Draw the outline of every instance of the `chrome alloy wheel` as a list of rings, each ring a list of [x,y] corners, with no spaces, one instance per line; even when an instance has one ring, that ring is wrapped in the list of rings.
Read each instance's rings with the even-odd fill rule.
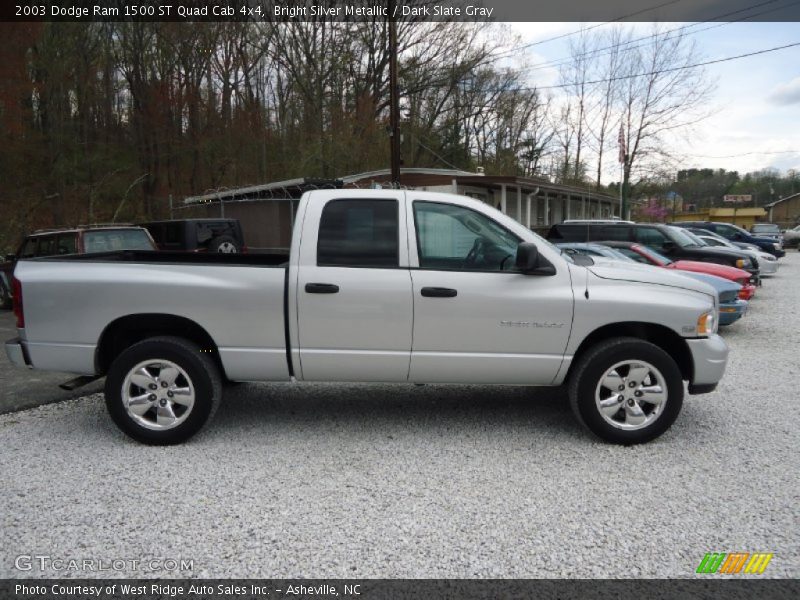
[[[185,371],[173,362],[161,359],[152,359],[138,364],[128,372],[123,382],[121,395],[127,414],[138,424],[150,430],[166,430],[174,428],[186,420],[191,413],[195,400],[195,390],[191,380]]]
[[[605,421],[614,427],[625,430],[637,430],[650,426],[664,411],[664,407],[668,399],[668,390],[665,378],[659,370],[647,362],[635,360],[627,360],[615,364],[604,373],[597,386],[595,396],[597,409]]]
[[[223,242],[218,246],[217,251],[219,253],[236,253],[238,252],[236,247],[234,243],[228,242]]]

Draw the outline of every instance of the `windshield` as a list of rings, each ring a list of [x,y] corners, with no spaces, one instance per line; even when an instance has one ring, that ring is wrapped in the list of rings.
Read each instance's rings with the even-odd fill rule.
[[[686,235],[689,239],[693,240],[696,245],[701,246],[709,246],[709,244],[692,232],[686,230],[682,230],[682,233]]]
[[[754,224],[752,227],[752,233],[780,233],[780,228],[775,224]]]
[[[650,248],[645,246],[638,246],[637,249],[638,252],[647,256],[652,260],[657,263],[663,266],[667,265],[672,264],[672,260]]]
[[[153,244],[150,238],[143,229],[122,229],[118,230],[97,230],[85,232],[83,236],[85,252],[88,253],[103,252],[123,250],[154,250]]]
[[[701,245],[705,245],[701,240],[700,243],[690,238],[687,231],[678,227],[672,227],[670,229],[672,233],[672,240],[680,246],[683,247],[691,247]]]

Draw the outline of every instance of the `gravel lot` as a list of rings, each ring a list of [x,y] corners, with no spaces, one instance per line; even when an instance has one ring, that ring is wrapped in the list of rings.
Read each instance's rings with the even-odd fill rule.
[[[660,577],[691,577],[705,552],[760,551],[776,553],[764,577],[800,577],[798,460],[797,405],[800,275],[800,253],[792,251],[784,258],[778,276],[764,282],[747,317],[723,333],[733,348],[728,373],[715,394],[688,398],[681,416],[668,434],[645,446],[627,448],[600,444],[578,427],[558,393],[514,387],[246,385],[231,391],[212,425],[187,445],[152,449],[127,440],[111,423],[98,394],[0,417],[1,467],[3,508],[0,525],[0,577],[75,575],[51,570],[15,571],[14,558],[21,554],[47,554],[54,558],[193,558],[193,571],[158,572],[162,575],[212,577]],[[117,575],[146,576],[153,573],[125,570]]]

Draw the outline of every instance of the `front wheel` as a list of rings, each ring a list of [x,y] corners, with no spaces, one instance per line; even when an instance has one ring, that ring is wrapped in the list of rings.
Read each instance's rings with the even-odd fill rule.
[[[675,361],[663,350],[654,344],[634,338],[615,338],[601,343],[588,350],[575,365],[569,384],[569,396],[572,409],[578,420],[595,435],[609,442],[623,444],[636,444],[649,441],[661,435],[673,424],[681,409],[684,395],[681,373]]]
[[[222,395],[222,387],[220,373],[214,361],[197,346],[185,339],[174,337],[154,337],[135,344],[121,353],[112,364],[107,375],[105,387],[105,400],[111,418],[122,431],[134,439],[145,444],[164,445],[181,443],[197,433],[216,411]]]

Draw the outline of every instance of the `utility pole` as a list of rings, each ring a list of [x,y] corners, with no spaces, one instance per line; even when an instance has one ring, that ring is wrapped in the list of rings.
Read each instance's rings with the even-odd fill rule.
[[[397,40],[396,23],[394,18],[395,0],[388,0],[390,72],[390,125],[391,181],[394,188],[400,188],[400,144],[399,121],[399,110],[397,60]]]

